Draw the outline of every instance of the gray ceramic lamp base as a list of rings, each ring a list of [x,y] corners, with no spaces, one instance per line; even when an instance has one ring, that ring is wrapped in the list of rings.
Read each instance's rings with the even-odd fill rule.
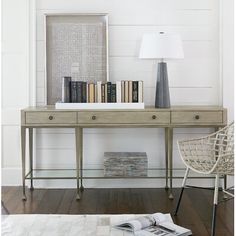
[[[167,68],[167,64],[163,62],[159,62],[161,63],[158,63],[158,68],[157,77],[156,90],[155,107],[158,108],[170,108],[170,97],[169,92],[168,77]]]

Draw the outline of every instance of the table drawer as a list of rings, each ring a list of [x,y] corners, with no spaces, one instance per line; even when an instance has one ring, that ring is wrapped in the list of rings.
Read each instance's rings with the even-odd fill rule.
[[[76,112],[26,112],[26,125],[27,123],[30,124],[76,124]]]
[[[78,112],[78,123],[85,124],[116,124],[169,124],[170,120],[170,112],[134,112],[136,111],[130,112],[120,112],[116,111],[118,112]]]
[[[172,123],[181,124],[179,123],[183,124],[184,123],[189,124],[214,123],[222,123],[223,121],[223,115],[222,111],[214,111],[210,112],[206,111],[189,111],[177,112],[173,111],[171,114],[171,119]]]

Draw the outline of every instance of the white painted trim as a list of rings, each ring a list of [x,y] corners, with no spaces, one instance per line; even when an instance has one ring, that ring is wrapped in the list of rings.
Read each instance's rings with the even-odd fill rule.
[[[233,31],[234,33],[234,7],[234,0],[229,0],[227,1],[221,0],[221,18],[220,18],[222,26],[222,55],[222,86],[221,86],[223,97],[223,106],[228,109],[228,122],[230,122],[235,119],[234,118],[234,89],[233,85],[235,85],[234,80],[234,53],[233,55],[234,42],[233,40],[234,36]]]
[[[223,1],[225,0],[219,0],[219,98],[218,105],[222,106],[223,104],[223,8]]]
[[[109,16],[110,15],[106,14],[106,41],[107,39],[106,44],[106,59],[107,69],[106,67],[107,71],[107,76],[106,80],[109,81],[110,76],[109,69]]]
[[[7,168],[1,168],[1,185],[4,186],[17,186],[22,185],[21,178],[22,180],[21,173],[21,168],[9,168],[5,167]]]
[[[27,77],[26,79],[28,91],[27,96],[27,105],[31,104],[30,103],[30,55],[31,51],[30,44],[30,0],[28,0],[26,1],[27,15],[27,24],[26,22],[27,30],[27,39],[25,43],[27,44],[26,51],[26,68],[27,74],[26,72]]]
[[[44,40],[43,44],[44,50],[44,105],[47,105],[47,44],[46,40],[47,36],[46,27],[46,19],[47,13],[44,13],[43,25],[44,29]]]
[[[35,106],[36,104],[36,59],[36,0],[29,0],[29,41],[30,39],[29,46],[30,50],[29,55],[30,60],[29,61],[29,79],[30,89],[29,94],[30,92],[29,100],[30,98],[29,103],[31,106]]]

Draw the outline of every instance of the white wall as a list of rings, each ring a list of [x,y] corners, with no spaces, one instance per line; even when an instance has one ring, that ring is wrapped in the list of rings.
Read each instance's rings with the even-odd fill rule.
[[[20,114],[19,110],[29,105],[29,0],[2,0],[2,70],[1,74],[2,78],[2,123],[2,184],[19,184],[21,179],[20,166],[21,155],[20,148]]]
[[[221,16],[218,1],[212,0],[125,0],[99,0],[95,1],[89,0],[36,0],[36,35],[35,39],[36,51],[36,87],[29,77],[29,71],[22,73],[22,83],[16,85],[20,90],[14,89],[26,97],[22,100],[12,96],[8,99],[9,89],[6,84],[13,80],[19,82],[19,73],[9,69],[11,74],[4,74],[4,72],[11,64],[3,64],[3,107],[3,131],[3,184],[18,184],[20,179],[19,175],[9,179],[11,168],[19,170],[20,164],[19,135],[19,118],[12,121],[12,117],[19,117],[19,108],[27,105],[32,101],[34,94],[31,89],[36,89],[36,105],[45,105],[44,62],[45,57],[43,48],[44,42],[43,14],[52,12],[109,13],[109,49],[110,77],[111,81],[133,79],[145,81],[145,104],[153,105],[154,98],[156,71],[156,64],[150,61],[144,61],[137,58],[141,38],[144,33],[157,31],[180,32],[184,42],[185,59],[180,61],[173,61],[168,63],[170,88],[172,105],[182,104],[199,105],[224,105],[232,110],[233,102],[227,98],[221,82],[221,73],[225,82],[225,75],[231,84],[234,78],[228,76],[227,72],[231,73],[232,67],[223,65],[224,70],[220,70],[221,64],[226,62],[219,55],[221,44],[219,35],[221,30]],[[84,129],[84,143],[85,167],[98,167],[102,165],[104,151],[146,151],[149,158],[149,165],[164,167],[163,130],[159,129]],[[71,168],[75,167],[74,148],[74,131],[69,129],[42,129],[37,131],[35,149],[37,158],[36,167]],[[5,16],[3,14],[3,26],[9,25],[8,21],[12,24],[6,29],[5,37],[12,40],[15,47],[15,54],[18,49],[17,32],[13,32],[16,26],[18,30],[23,28],[22,35],[25,48],[20,53],[27,54],[28,58],[20,61],[28,70],[29,55],[34,55],[28,52],[29,46],[28,42],[31,31],[23,27],[28,24],[28,18],[31,8],[26,0],[21,2],[19,9],[24,8],[7,21],[8,17],[15,2],[19,4],[19,0],[4,0],[3,9]],[[126,181],[118,180],[105,182],[91,181],[86,186],[121,186],[163,186],[163,181],[159,180],[151,181]],[[174,144],[179,138],[196,137],[212,131],[211,129],[175,129]],[[44,182],[40,181],[39,186],[76,186],[74,181],[64,181]],[[175,146],[174,147],[174,166],[183,167]],[[18,148],[15,150],[8,150],[12,142]],[[9,110],[13,112],[14,116],[8,115]],[[228,40],[228,36],[224,35],[224,40]],[[229,15],[224,15],[225,20]],[[226,49],[222,46],[223,53]],[[14,106],[14,112],[10,109]],[[222,100],[222,90],[224,95]],[[8,32],[13,31],[12,35]]]
[[[234,6],[234,1],[226,1],[222,0],[221,5],[221,20],[222,18],[221,25],[221,31],[222,29],[221,35],[222,65],[222,77],[223,81],[222,85],[223,101],[223,106],[228,109],[228,121],[230,122],[234,120],[234,116],[235,112],[234,107],[235,106],[234,101],[234,45],[235,40],[234,37],[234,10],[233,12]],[[229,186],[233,186],[234,178],[230,176],[229,181]]]
[[[221,43],[222,51],[222,67],[223,89],[223,103],[224,107],[228,108],[229,112],[228,113],[228,120],[231,121],[234,119],[234,64],[234,11],[233,13],[234,5],[234,1],[224,1],[222,0],[222,7],[221,11],[222,23],[222,39]]]

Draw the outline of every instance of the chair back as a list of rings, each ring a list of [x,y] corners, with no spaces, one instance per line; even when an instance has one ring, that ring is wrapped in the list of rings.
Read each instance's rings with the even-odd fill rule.
[[[234,173],[234,122],[233,122],[217,132],[216,133],[215,148],[217,161],[214,169],[213,172],[221,174],[229,175],[233,175]]]

